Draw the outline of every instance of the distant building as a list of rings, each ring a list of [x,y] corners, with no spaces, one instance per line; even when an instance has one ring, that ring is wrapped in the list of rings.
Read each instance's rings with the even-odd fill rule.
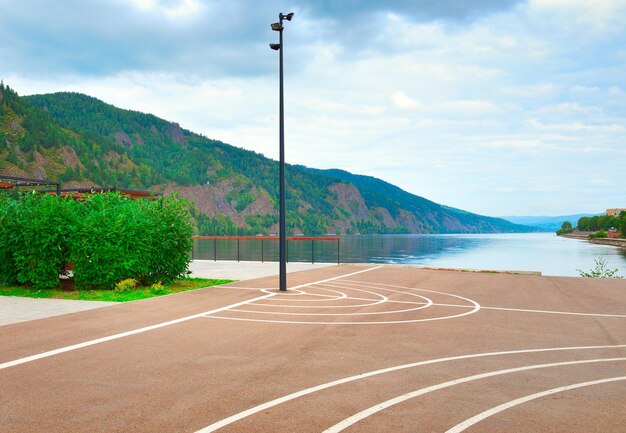
[[[613,208],[611,209],[607,209],[606,211],[606,215],[609,216],[618,217],[622,211],[626,211],[626,208]]]

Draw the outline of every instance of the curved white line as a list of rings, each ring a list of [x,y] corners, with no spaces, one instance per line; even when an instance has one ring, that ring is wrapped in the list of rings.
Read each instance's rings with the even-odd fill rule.
[[[292,324],[317,325],[386,325],[401,324],[425,322],[451,319],[473,314],[481,308],[476,306],[473,310],[454,315],[417,319],[404,320],[380,321],[308,321],[286,320],[255,319],[235,317],[230,317],[214,315],[204,315],[205,318],[228,320],[246,321],[250,322],[267,323]]]
[[[347,298],[347,294],[339,291],[335,290],[320,288],[320,290],[324,290],[338,294],[340,296],[317,294],[310,293],[298,290],[301,296],[309,296],[322,297],[327,299],[288,299],[287,296],[279,293],[278,299],[282,302],[324,302],[338,300]],[[309,286],[314,288],[316,286]]]
[[[265,311],[257,310],[236,309],[231,311],[265,314],[280,315],[309,316],[332,316],[371,315],[392,314],[419,310],[429,307],[433,304],[433,301],[420,295],[414,295],[426,300],[426,302],[417,307],[401,310],[388,310],[376,312],[339,313],[308,313],[286,312]],[[351,308],[372,306],[381,304],[388,301],[388,297],[376,293],[361,289],[350,289],[353,290],[380,296],[382,299],[366,304],[340,305],[322,306],[297,306],[289,305],[287,306],[272,304],[255,303],[254,306],[262,305],[263,306],[271,306],[279,308],[326,308]]]
[[[318,321],[273,320],[267,319],[256,319],[206,315],[205,317],[229,320],[250,321],[250,322],[269,323],[303,324],[312,325],[370,325],[393,324],[412,323],[451,319],[473,314],[477,312],[481,309],[481,305],[475,301],[461,296],[447,293],[424,289],[414,289],[407,287],[386,285],[386,286],[402,288],[410,290],[430,292],[457,298],[470,302],[474,306],[468,306],[465,308],[472,308],[472,310],[459,314],[427,318],[417,319],[381,321],[361,321],[357,322],[343,321],[326,322]],[[420,297],[422,296],[414,293],[400,292],[396,290],[383,288],[383,290]],[[290,315],[288,313],[270,313],[255,311],[254,312],[262,314]],[[380,287],[372,287],[364,286],[372,289]],[[410,309],[401,311],[412,311]],[[436,305],[446,305],[444,304],[433,304]],[[235,310],[239,312],[244,310]],[[354,288],[351,290],[359,290]],[[352,314],[344,314],[347,315],[354,315]]]
[[[395,314],[420,310],[429,307],[433,304],[432,300],[428,299],[429,302],[423,305],[417,307],[401,310],[389,310],[373,312],[336,313],[308,313],[286,312],[260,311],[241,309],[234,309],[230,311],[243,312],[262,314],[279,315],[304,316],[356,316],[379,315]],[[382,300],[381,301],[369,304],[343,306],[343,308],[369,306],[378,305],[386,301]],[[310,308],[305,306],[304,306],[301,308]],[[260,304],[264,306],[269,304]]]
[[[388,301],[388,298],[375,292],[359,290],[379,297],[381,299],[367,300],[370,302],[366,304],[335,305],[288,305],[284,305],[260,303],[255,303],[254,306],[262,305],[283,308],[351,308],[355,307],[376,305]],[[303,300],[301,301],[316,302],[326,302],[330,300],[338,300],[342,299],[349,300],[354,299],[342,292],[336,291],[329,289],[323,289],[329,291],[343,294],[343,297],[336,297],[332,299],[312,300]],[[290,300],[288,301],[298,302],[298,300]],[[276,299],[279,301],[285,301],[281,299]],[[310,293],[306,293],[307,295],[311,295]]]
[[[260,289],[260,291],[265,293],[283,296],[300,296],[304,294],[305,292],[298,290],[292,289],[290,293],[282,293],[273,288],[268,289],[267,288],[263,289]]]
[[[260,412],[289,401],[323,390],[347,383],[375,376],[411,368],[459,360],[487,357],[511,355],[526,353],[536,353],[566,351],[611,349],[626,348],[626,344],[622,345],[588,346],[531,349],[510,351],[492,352],[464,355],[428,360],[381,369],[343,378],[298,391],[270,401],[256,406],[216,422],[196,432],[197,433],[206,433],[213,432],[223,427]]]
[[[391,289],[386,289],[380,286],[390,287],[415,291],[421,291],[430,293],[434,293],[446,296],[453,297],[464,300],[468,302],[474,306],[479,306],[479,308],[482,308],[479,303],[471,299],[462,296],[449,293],[426,289],[417,288],[413,288],[404,286],[393,285],[381,283],[373,283],[353,282],[349,280],[340,282],[343,284],[347,283],[356,285],[357,284],[363,287],[372,288],[367,286],[369,284],[370,286],[375,285],[374,287],[380,289],[394,291]],[[409,294],[405,292],[397,292],[407,294]],[[471,308],[471,305],[466,306]]]
[[[323,433],[338,433],[364,419],[385,409],[413,398],[445,388],[468,382],[490,377],[518,372],[545,368],[584,364],[592,363],[607,362],[626,361],[626,358],[611,358],[571,361],[544,364],[532,365],[489,372],[465,377],[419,389],[383,402],[359,412],[323,431]]]
[[[527,402],[539,398],[557,393],[594,385],[626,380],[626,376],[621,376],[619,377],[615,377],[579,383],[573,384],[551,389],[522,397],[500,405],[481,413],[458,424],[444,433],[460,433],[473,425],[487,418],[507,409]]]

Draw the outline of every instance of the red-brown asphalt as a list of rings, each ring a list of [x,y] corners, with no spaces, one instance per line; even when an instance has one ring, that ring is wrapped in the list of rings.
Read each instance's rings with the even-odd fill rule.
[[[552,348],[626,345],[626,280],[614,280],[440,271],[394,266],[384,267],[301,289],[309,295],[293,291],[235,308],[253,312],[229,310],[28,362],[0,369],[0,432],[195,432],[230,416],[285,395],[331,381],[384,368],[448,357],[494,352]],[[318,391],[260,411],[221,428],[219,432],[320,432],[363,410],[415,390],[474,375],[547,363],[565,363],[561,365],[496,375],[453,385],[404,401],[372,415],[347,428],[345,432],[443,432],[484,411],[519,398],[566,385],[626,376],[626,361],[626,347],[599,348],[505,354],[444,361],[376,375]],[[261,291],[218,287],[0,327],[0,363],[224,307],[264,295]],[[469,428],[467,432],[626,432],[626,381],[615,381],[566,391],[535,399],[490,416]],[[288,275],[290,287],[361,271],[369,267],[351,264]],[[275,277],[237,283],[228,287],[275,288]],[[354,306],[369,301],[329,298],[338,295],[381,301],[375,305]],[[415,294],[431,299],[436,305],[412,311],[388,313],[423,306],[426,301]],[[337,322],[394,321],[406,323],[337,324]],[[591,315],[554,314],[541,311],[586,313]],[[471,299],[484,307],[470,315],[474,308]],[[273,322],[326,322],[310,324]],[[594,362],[565,364],[586,359]],[[382,295],[395,302],[381,302]],[[468,312],[464,316],[440,319]],[[500,308],[540,311],[514,311]]]

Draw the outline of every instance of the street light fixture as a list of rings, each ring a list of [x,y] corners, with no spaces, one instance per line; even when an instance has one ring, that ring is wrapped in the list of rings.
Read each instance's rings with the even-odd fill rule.
[[[287,14],[279,13],[279,22],[271,24],[272,31],[279,31],[279,44],[270,44],[270,49],[279,51],[279,151],[279,235],[279,291],[286,291],[286,208],[285,203],[286,199],[285,188],[285,163],[284,140],[284,113],[283,68],[283,53],[284,49],[283,40],[283,20],[291,21],[295,13],[292,12]]]

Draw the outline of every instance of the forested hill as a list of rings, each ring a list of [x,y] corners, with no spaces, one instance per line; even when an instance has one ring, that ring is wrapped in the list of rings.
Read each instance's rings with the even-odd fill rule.
[[[117,108],[92,97],[75,93],[60,93],[20,97],[7,86],[0,85],[0,173],[62,180],[64,187],[91,186],[111,186],[155,190],[167,193],[176,191],[196,202],[199,232],[207,234],[252,234],[277,232],[278,163],[260,154],[231,146],[181,128],[177,123],[169,122],[151,115]],[[485,217],[440,205],[409,193],[376,178],[355,175],[339,170],[318,170],[300,166],[287,165],[287,223],[289,232],[313,235],[332,233],[450,233],[527,231],[531,229],[501,219]]]

